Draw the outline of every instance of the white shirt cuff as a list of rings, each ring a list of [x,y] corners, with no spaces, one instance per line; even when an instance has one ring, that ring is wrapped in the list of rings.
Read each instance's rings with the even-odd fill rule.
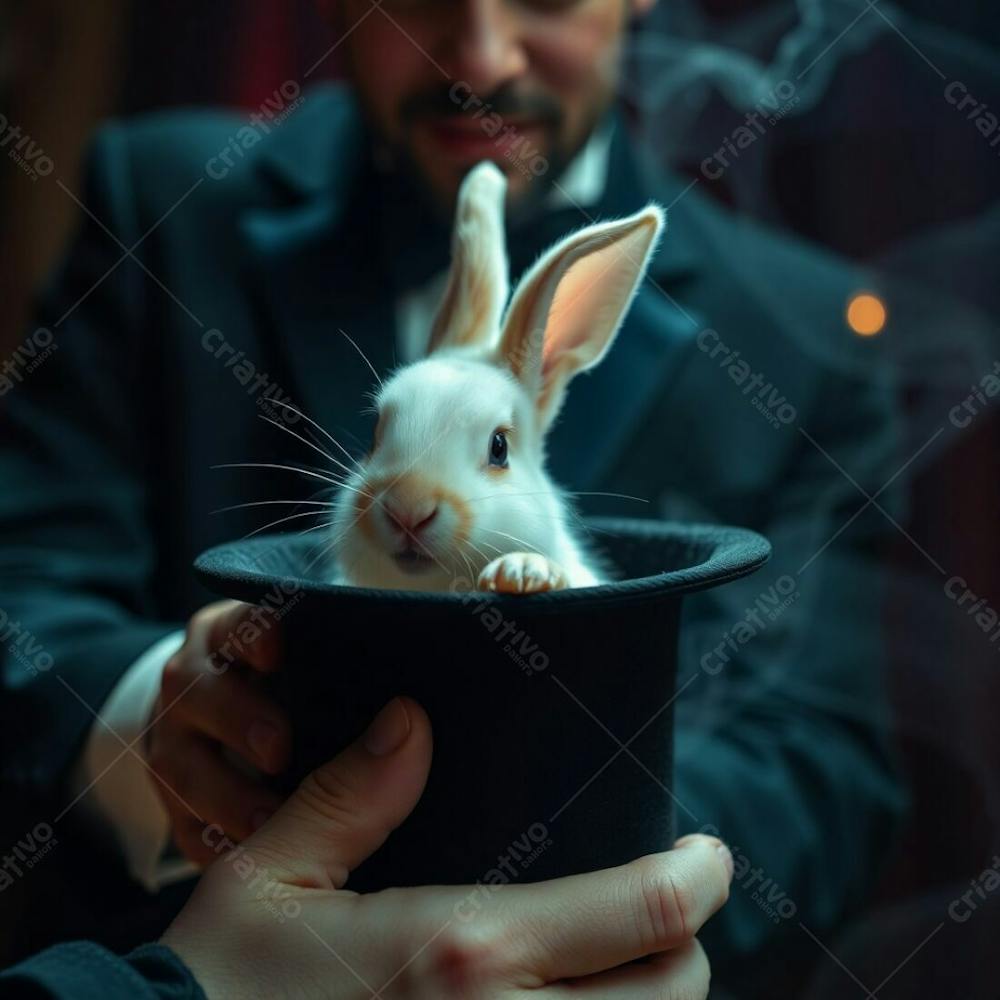
[[[144,732],[149,725],[159,691],[163,666],[184,642],[184,632],[179,630],[158,640],[130,666],[114,688],[100,711],[100,721],[95,720],[76,771],[77,793],[89,787],[90,811],[111,828],[130,874],[151,893],[165,885],[197,873],[198,867],[185,859],[162,859],[170,837],[169,819],[146,760]],[[122,743],[133,744],[131,753]]]

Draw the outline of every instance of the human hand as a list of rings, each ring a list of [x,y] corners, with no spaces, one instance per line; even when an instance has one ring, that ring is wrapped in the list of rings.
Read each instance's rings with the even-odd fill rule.
[[[570,997],[640,1000],[669,997],[704,998],[708,992],[709,965],[694,935],[727,897],[733,862],[719,841],[697,834],[682,839],[676,849],[615,868],[531,885],[417,887],[360,895],[342,889],[351,871],[378,848],[411,811],[422,793],[431,761],[431,729],[425,712],[410,699],[394,699],[380,712],[364,737],[309,777],[271,819],[232,854],[221,853],[163,939],[188,964],[210,999],[251,995],[396,1000],[519,1000]]]
[[[226,600],[203,607],[189,621],[184,645],[165,665],[147,749],[149,764],[158,778],[157,789],[170,819],[174,842],[187,858],[205,866],[216,858],[201,836],[206,824],[216,824],[232,841],[242,841],[280,804],[281,798],[223,754],[224,748],[264,773],[275,774],[286,765],[290,749],[290,726],[283,712],[258,689],[257,679],[279,667],[281,643],[278,626],[263,608]]]

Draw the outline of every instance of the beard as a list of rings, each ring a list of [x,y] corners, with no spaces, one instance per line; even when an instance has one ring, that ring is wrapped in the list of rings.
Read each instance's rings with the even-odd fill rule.
[[[399,113],[399,136],[388,136],[362,94],[356,90],[372,132],[376,164],[408,189],[442,222],[450,222],[456,192],[465,170],[457,169],[451,190],[443,191],[432,180],[414,149],[413,128],[418,125],[462,116],[482,121],[484,136],[500,135],[505,127],[516,136],[516,126],[505,126],[506,121],[528,121],[542,132],[543,139],[537,146],[514,143],[513,155],[500,155],[496,161],[502,168],[504,159],[528,179],[512,195],[508,210],[509,219],[514,226],[536,215],[566,169],[588,140],[610,104],[610,96],[594,108],[576,135],[568,135],[565,111],[557,100],[544,93],[524,93],[512,85],[503,85],[482,99],[456,84],[441,84],[415,94],[402,103]]]

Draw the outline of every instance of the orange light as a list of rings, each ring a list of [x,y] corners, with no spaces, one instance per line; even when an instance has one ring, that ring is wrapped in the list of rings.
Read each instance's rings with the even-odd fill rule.
[[[847,321],[853,332],[860,336],[868,337],[878,335],[885,326],[887,318],[887,310],[882,301],[874,295],[869,293],[864,293],[853,296],[847,308]]]

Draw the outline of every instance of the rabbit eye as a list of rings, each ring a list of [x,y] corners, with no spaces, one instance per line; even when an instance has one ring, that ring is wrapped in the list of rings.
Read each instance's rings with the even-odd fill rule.
[[[491,440],[489,456],[489,465],[495,467],[506,468],[508,464],[508,444],[506,435],[501,429],[494,432]]]

